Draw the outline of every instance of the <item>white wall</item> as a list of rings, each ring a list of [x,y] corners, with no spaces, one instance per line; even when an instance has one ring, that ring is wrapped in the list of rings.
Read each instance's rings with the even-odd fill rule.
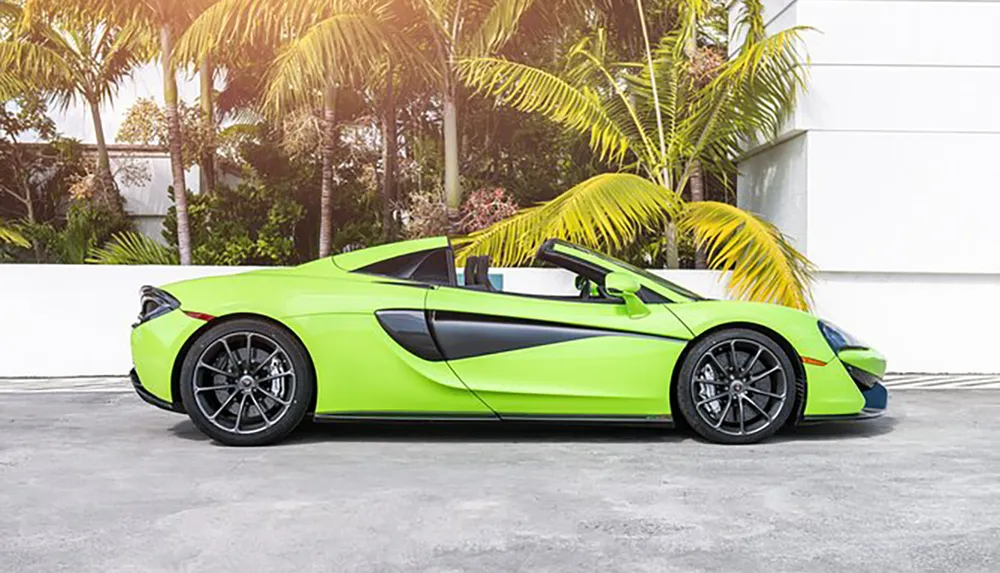
[[[1000,146],[1000,37],[995,33],[1000,20],[1000,1],[856,0],[765,0],[772,31],[799,24],[817,29],[805,35],[811,59],[809,89],[777,145],[751,150],[739,166],[738,203],[774,221],[822,270],[816,292],[818,311],[886,352],[894,371],[1000,372],[1000,355],[991,350],[995,326],[1000,318],[1000,267],[995,214],[999,212]]]
[[[37,377],[123,375],[131,368],[129,345],[130,326],[138,312],[138,291],[143,284],[163,284],[188,278],[246,271],[246,267],[141,267],[46,265],[0,265],[0,377]],[[970,281],[942,275],[906,275],[858,273],[823,273],[815,288],[817,311],[886,353],[892,372],[971,373],[1000,373],[1000,354],[995,352],[995,337],[989,333],[1000,321],[1000,305],[981,305],[996,286],[988,280]],[[497,269],[504,274],[504,290],[531,293],[572,293],[572,275],[558,270],[532,269]],[[705,271],[658,271],[668,278],[708,297],[723,297],[724,289],[716,273]]]

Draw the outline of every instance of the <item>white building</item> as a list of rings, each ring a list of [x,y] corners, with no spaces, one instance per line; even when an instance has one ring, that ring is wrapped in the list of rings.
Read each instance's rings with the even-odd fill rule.
[[[811,60],[809,90],[777,145],[753,150],[741,164],[738,188],[739,205],[763,214],[786,232],[822,271],[816,293],[818,308],[886,351],[892,370],[915,372],[1000,372],[1000,353],[995,351],[995,328],[1000,322],[1000,244],[997,238],[996,214],[1000,208],[1000,159],[1000,35],[1000,1],[852,0],[764,0],[772,31],[803,24],[817,30],[806,34]]]
[[[136,70],[130,80],[124,82],[114,99],[102,106],[101,112],[105,136],[109,143],[113,169],[116,168],[118,158],[124,157],[147,164],[150,178],[143,186],[122,185],[120,190],[125,200],[125,210],[134,218],[138,231],[155,238],[160,238],[162,222],[171,204],[166,191],[173,181],[167,152],[148,149],[135,150],[134,146],[120,146],[113,143],[129,108],[140,98],[150,98],[163,105],[161,74],[159,64],[151,64]],[[49,112],[62,135],[77,139],[86,144],[96,144],[93,122],[86,105],[77,104],[63,111],[54,109]],[[184,76],[179,76],[179,95],[185,102],[194,103],[200,94],[197,80],[184,82]],[[199,170],[196,166],[187,172],[186,182],[189,189],[197,191],[199,184]]]

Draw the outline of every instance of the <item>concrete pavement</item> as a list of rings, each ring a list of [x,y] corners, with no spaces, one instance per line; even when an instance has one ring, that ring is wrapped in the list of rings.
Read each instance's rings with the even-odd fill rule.
[[[266,449],[230,449],[205,440],[185,417],[156,410],[129,393],[0,394],[0,572],[202,571],[489,571],[648,572],[999,571],[1000,559],[1000,391],[896,391],[891,404],[892,417],[862,424],[804,428],[755,447],[716,447],[675,431],[435,427],[311,426],[300,431],[287,443]]]

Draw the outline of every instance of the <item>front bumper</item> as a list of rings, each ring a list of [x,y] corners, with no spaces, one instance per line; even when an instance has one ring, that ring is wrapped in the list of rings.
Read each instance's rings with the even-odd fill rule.
[[[806,416],[802,419],[802,424],[835,421],[856,421],[876,419],[884,415],[888,405],[888,390],[879,380],[869,388],[858,387],[865,400],[864,406],[860,412],[851,414],[816,415]]]
[[[130,370],[130,379],[134,389],[141,399],[146,402],[161,409],[177,413],[184,413],[184,409],[178,404],[174,404],[157,397],[144,388],[135,369]]]

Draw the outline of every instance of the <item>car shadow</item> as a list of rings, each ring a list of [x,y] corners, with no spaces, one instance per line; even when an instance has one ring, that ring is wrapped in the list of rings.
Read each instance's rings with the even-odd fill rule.
[[[892,432],[899,421],[896,417],[884,416],[876,419],[856,421],[830,421],[805,424],[782,432],[773,438],[776,441],[818,441],[872,438]]]
[[[375,422],[325,423],[307,422],[290,435],[282,444],[307,444],[327,442],[399,442],[510,443],[528,442],[547,443],[612,443],[616,442],[665,443],[676,443],[689,440],[704,441],[686,427],[671,428],[657,427],[560,425],[527,423],[451,423]],[[860,422],[830,422],[814,424],[784,430],[764,443],[861,439],[874,437],[891,432],[898,421],[894,418],[884,418]],[[174,436],[187,440],[211,442],[210,438],[201,433],[188,419],[169,428]]]

